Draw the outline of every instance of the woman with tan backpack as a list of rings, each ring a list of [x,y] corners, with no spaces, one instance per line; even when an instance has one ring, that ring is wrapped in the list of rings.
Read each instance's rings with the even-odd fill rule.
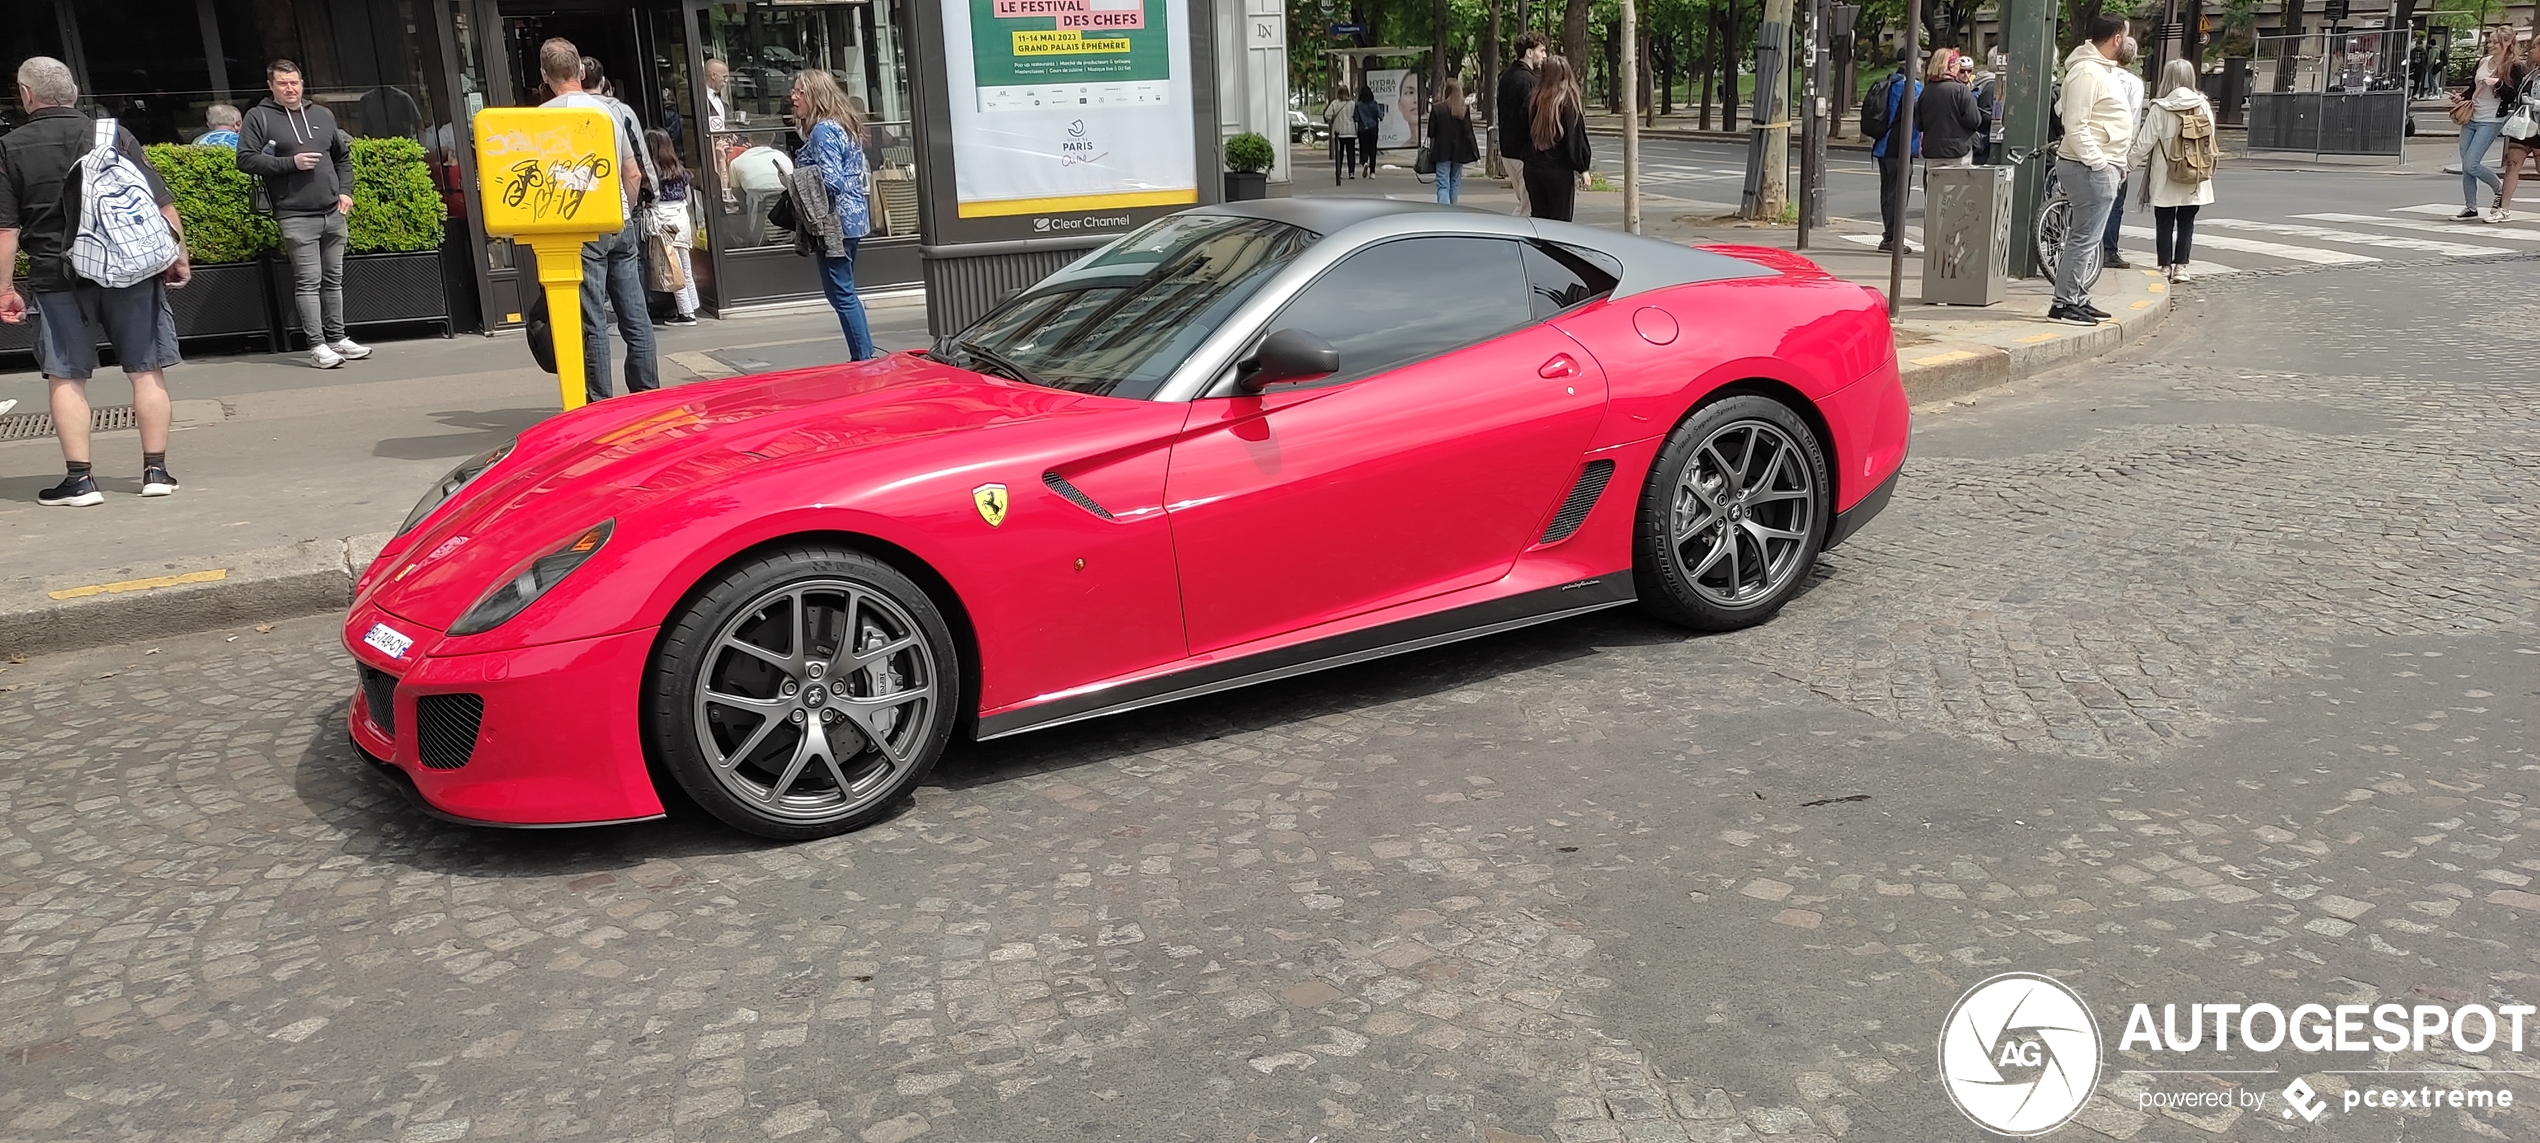
[[[2188,283],[2194,221],[2199,208],[2214,201],[2212,182],[2218,153],[2212,108],[2198,88],[2194,64],[2177,58],[2162,68],[2160,87],[2163,93],[2150,101],[2130,152],[2129,169],[2144,172],[2142,200],[2154,210],[2157,263],[2168,282]]]

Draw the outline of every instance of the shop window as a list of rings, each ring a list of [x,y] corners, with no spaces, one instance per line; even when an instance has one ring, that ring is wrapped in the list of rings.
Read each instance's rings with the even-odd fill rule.
[[[917,166],[905,49],[905,4],[892,2],[804,5],[714,4],[698,12],[698,31],[706,60],[704,141],[711,189],[705,203],[713,240],[729,250],[789,245],[790,235],[769,225],[766,218],[801,140],[788,108],[794,74],[805,69],[827,69],[870,119],[863,143],[868,167],[872,233],[877,236],[917,234]]]

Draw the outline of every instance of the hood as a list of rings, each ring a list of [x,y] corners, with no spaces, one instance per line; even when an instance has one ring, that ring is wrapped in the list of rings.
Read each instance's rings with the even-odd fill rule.
[[[2206,100],[2201,93],[2193,89],[2181,87],[2152,101],[2155,105],[2175,113],[2181,113],[2205,106]]]
[[[377,568],[370,584],[380,606],[410,620],[443,630],[502,576],[603,519],[616,519],[620,543],[657,531],[634,520],[735,510],[729,489],[788,466],[800,471],[777,485],[802,504],[853,505],[861,493],[919,474],[935,451],[923,443],[959,434],[966,448],[984,445],[986,433],[1059,415],[1089,399],[1071,393],[989,378],[906,353],[855,365],[741,377],[604,401],[548,421],[524,434],[512,455],[463,492],[460,504],[398,542],[392,565]],[[870,464],[828,464],[849,453],[873,458]],[[886,458],[895,449],[913,449],[904,465]],[[748,511],[782,508],[751,501]]]
[[[2112,69],[2120,68],[2116,62],[2103,54],[2091,42],[2085,41],[2075,47],[2068,55],[2066,61],[2067,69],[2089,63]]]

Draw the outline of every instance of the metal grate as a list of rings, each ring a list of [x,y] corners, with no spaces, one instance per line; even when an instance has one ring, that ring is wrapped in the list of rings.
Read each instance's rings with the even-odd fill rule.
[[[1566,540],[1580,528],[1614,471],[1615,463],[1609,459],[1599,459],[1584,466],[1579,478],[1543,535],[1540,544],[1551,544]]]
[[[484,712],[484,701],[481,695],[463,693],[419,696],[417,703],[418,754],[423,766],[438,770],[451,770],[466,766],[475,748]]]
[[[397,681],[395,677],[373,668],[363,667],[360,672],[365,710],[371,722],[392,740],[396,734],[394,693]]]
[[[0,441],[50,438],[55,435],[53,421],[49,413],[31,412],[0,417]],[[91,409],[91,431],[98,432],[133,429],[138,426],[134,406],[125,405]]]
[[[1105,520],[1114,520],[1114,515],[1054,470],[1045,472],[1043,478],[1046,485],[1072,503]]]

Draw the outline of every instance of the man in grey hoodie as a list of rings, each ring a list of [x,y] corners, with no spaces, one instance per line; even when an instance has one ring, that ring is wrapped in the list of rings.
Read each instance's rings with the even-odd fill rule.
[[[293,269],[300,324],[311,345],[309,364],[322,370],[369,356],[371,351],[347,337],[343,313],[343,268],[353,184],[348,138],[325,107],[306,101],[302,74],[294,62],[280,58],[268,66],[269,96],[247,111],[239,128],[238,168],[263,179]]]

